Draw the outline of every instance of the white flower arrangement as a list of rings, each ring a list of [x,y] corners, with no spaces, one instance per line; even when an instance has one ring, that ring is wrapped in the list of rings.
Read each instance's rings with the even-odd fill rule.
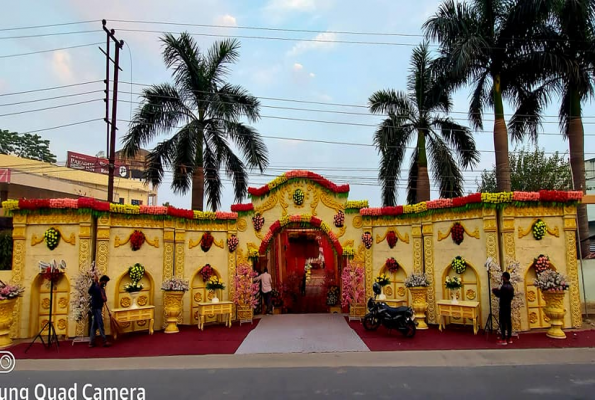
[[[164,281],[163,281],[162,285],[161,290],[166,291],[184,291],[184,292],[189,290],[189,281],[177,277],[173,277]]]
[[[91,300],[88,291],[92,284],[96,275],[95,270],[95,263],[92,261],[90,269],[87,270],[78,275],[74,284],[74,293],[70,303],[71,303],[71,314],[73,319],[77,322],[84,321],[88,316],[90,309],[90,302]]]
[[[514,329],[517,330],[520,326],[520,318],[521,312],[524,306],[524,293],[519,289],[524,287],[521,266],[518,261],[511,261],[505,270],[510,274],[510,282],[514,289],[514,296],[511,305],[513,324]],[[491,258],[488,258],[485,264],[490,273],[490,281],[492,288],[499,288],[502,284],[502,276],[503,272],[499,264]],[[498,316],[499,310],[499,302],[497,297],[491,295],[493,313]]]
[[[553,270],[546,270],[538,275],[534,285],[542,291],[547,292],[563,292],[569,288],[569,286],[567,282],[567,278],[563,275]]]
[[[407,277],[404,283],[405,287],[410,288],[421,287],[425,287],[429,286],[429,283],[427,277],[424,273],[422,273],[418,274],[414,273]]]

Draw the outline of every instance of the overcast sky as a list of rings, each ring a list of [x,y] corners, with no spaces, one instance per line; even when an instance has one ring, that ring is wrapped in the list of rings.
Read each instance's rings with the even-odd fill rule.
[[[400,1],[298,0],[236,1],[182,0],[170,1],[142,0],[119,1],[115,0],[89,1],[63,0],[43,1],[21,0],[4,3],[0,43],[0,56],[105,42],[100,20],[104,18],[127,45],[121,54],[121,81],[145,84],[169,82],[171,75],[163,65],[159,32],[189,30],[205,51],[218,38],[210,35],[237,35],[241,40],[240,60],[233,68],[228,81],[243,86],[255,96],[262,97],[363,106],[374,91],[385,88],[405,89],[411,49],[421,41],[421,24],[437,9],[437,0]],[[336,183],[351,183],[350,200],[368,199],[373,207],[381,204],[376,168],[380,159],[371,144],[377,117],[367,115],[366,108],[290,102],[262,99],[262,118],[255,126],[263,136],[358,143],[366,146],[353,146],[264,138],[270,152],[270,167],[263,176],[251,174],[250,186],[261,186],[283,171],[294,169],[306,169],[318,172]],[[0,115],[63,105],[67,107],[0,117],[0,129],[25,132],[101,118],[105,115],[101,82],[57,90],[6,96],[2,94],[101,80],[105,78],[105,58],[96,45],[2,59],[0,66]],[[39,133],[51,141],[51,151],[64,163],[68,150],[94,155],[106,148],[105,122],[97,121]],[[474,191],[479,170],[493,166],[492,117],[488,114],[484,132],[477,132],[475,138],[482,155],[480,169],[464,173],[467,190]],[[555,115],[558,103],[549,108],[538,144],[549,152],[567,150],[567,144],[560,135]],[[159,190],[159,203],[168,201],[174,206],[190,208],[190,195],[175,196],[169,187],[172,178],[168,176]],[[453,118],[465,124],[469,90],[463,89],[456,93]],[[142,86],[121,85],[121,100],[136,102]],[[91,23],[25,30],[4,30],[8,28],[84,21],[95,20]],[[594,108],[589,103],[585,110],[585,134],[593,135]],[[118,119],[128,120],[135,105],[124,101],[118,107]],[[230,184],[226,181],[222,208],[227,209],[234,200]],[[167,22],[224,26],[219,28],[211,27],[163,25],[157,22]],[[587,158],[595,157],[595,148],[587,136],[585,148]],[[248,29],[244,27],[307,30],[315,32],[294,32]],[[66,95],[62,98],[9,106],[5,104]],[[271,116],[334,122],[341,124],[275,119]],[[127,123],[120,121],[118,139],[127,131]],[[17,37],[60,32],[72,32],[66,35]],[[353,35],[345,32],[383,33],[392,35]],[[400,189],[398,203],[405,203],[405,190]],[[358,41],[366,44],[335,43],[331,41]],[[402,174],[401,187],[406,185],[407,169]],[[127,20],[153,22],[149,24],[114,21]],[[311,111],[288,110],[288,107],[307,109]],[[158,32],[133,32],[129,30],[149,30]],[[321,111],[341,111],[358,115]],[[309,39],[323,40],[328,42],[303,41]],[[432,199],[439,195],[433,190]]]

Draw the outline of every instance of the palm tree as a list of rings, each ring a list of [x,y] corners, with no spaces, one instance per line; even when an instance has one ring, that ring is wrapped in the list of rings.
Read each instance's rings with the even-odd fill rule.
[[[533,57],[526,56],[534,50],[530,39],[547,18],[553,0],[514,1],[510,0],[473,0],[463,3],[445,0],[436,13],[424,24],[425,36],[440,43],[440,57],[436,60],[443,74],[452,85],[453,90],[465,84],[471,84],[473,88],[469,109],[469,118],[475,129],[483,129],[483,108],[492,108],[494,112],[494,129],[493,133],[496,164],[498,191],[510,191],[511,186],[508,150],[508,135],[504,112],[503,100],[507,99],[518,105],[512,130],[513,138],[518,139],[525,134],[529,134],[532,138],[536,138],[539,118],[527,118],[524,112],[528,102],[536,109],[544,105],[527,96],[527,74],[536,68]]]
[[[374,137],[374,143],[381,157],[379,175],[382,186],[383,205],[388,206],[395,205],[397,184],[408,144],[415,138],[416,145],[412,154],[409,174],[407,202],[411,204],[417,202],[430,200],[430,184],[428,172],[428,158],[433,167],[433,177],[438,183],[441,197],[454,197],[463,195],[463,177],[454,157],[452,147],[458,156],[458,160],[464,168],[476,165],[479,160],[479,153],[476,149],[474,140],[469,128],[460,125],[442,114],[448,112],[452,105],[448,86],[435,74],[426,42],[413,50],[410,73],[408,77],[408,91],[382,90],[376,92],[368,99],[371,113],[388,115],[386,119],[379,125]]]
[[[168,83],[151,86],[143,91],[141,104],[131,121],[129,131],[124,138],[124,152],[132,157],[139,149],[161,134],[174,133],[171,137],[157,144],[147,157],[146,179],[155,185],[161,184],[168,168],[174,173],[171,186],[175,193],[187,193],[192,187],[192,209],[203,210],[203,201],[206,189],[207,204],[215,211],[220,205],[222,186],[221,168],[232,182],[236,201],[241,201],[247,194],[248,177],[247,168],[259,168],[261,173],[268,164],[268,157],[266,147],[256,130],[240,121],[243,116],[252,122],[259,119],[259,101],[240,86],[227,83],[225,79],[229,69],[228,65],[238,60],[240,43],[235,39],[216,42],[207,53],[202,53],[195,41],[188,33],[182,33],[179,38],[167,33],[162,39],[164,47],[163,56],[166,66],[173,69],[173,85]],[[243,155],[245,162],[233,152],[232,143]]]
[[[559,95],[561,99],[559,119],[562,132],[569,142],[570,160],[574,189],[585,192],[587,188],[586,183],[584,159],[584,131],[582,119],[582,103],[594,97],[595,89],[593,82],[595,75],[595,2],[591,0],[556,0],[552,9],[552,17],[549,24],[543,30],[544,34],[538,38],[539,44],[544,48],[546,71],[535,76],[538,84],[531,94],[541,102],[549,102],[552,96]],[[588,219],[586,205],[580,204],[577,210],[579,222],[580,245],[583,256],[590,255]]]

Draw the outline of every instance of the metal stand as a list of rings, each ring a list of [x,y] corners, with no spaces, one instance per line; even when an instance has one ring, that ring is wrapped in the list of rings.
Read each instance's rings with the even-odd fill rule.
[[[54,281],[53,276],[50,280],[50,301],[49,310],[50,310],[48,322],[42,328],[29,345],[25,352],[26,353],[39,338],[43,344],[47,349],[51,348],[53,343],[55,343],[57,349],[59,349],[59,344],[55,328],[52,321],[53,305],[53,301]],[[47,337],[47,344],[43,338],[43,333],[46,329],[48,330]]]
[[[498,333],[500,326],[499,322],[493,314],[492,305],[492,301],[491,280],[491,274],[488,267],[487,271],[488,277],[489,306],[489,313],[484,330],[486,334],[486,339],[489,334],[494,332]]]

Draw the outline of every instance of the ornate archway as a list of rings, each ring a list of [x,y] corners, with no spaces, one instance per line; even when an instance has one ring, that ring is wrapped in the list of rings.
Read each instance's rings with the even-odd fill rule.
[[[216,296],[221,299],[223,299],[223,295],[222,290],[207,290],[206,287],[207,282],[203,278],[202,274],[200,272],[204,266],[200,266],[194,273],[190,282],[191,305],[190,310],[190,320],[192,325],[197,325],[199,320],[198,311],[199,303],[205,302],[209,302]],[[221,279],[221,274],[216,267],[211,266],[214,276]],[[212,322],[217,321],[217,316],[212,315],[208,315],[205,322]]]
[[[477,301],[480,305],[478,316],[478,320],[480,325],[482,320],[481,301],[480,280],[476,270],[468,261],[465,271],[461,274],[457,274],[450,264],[445,270],[442,278],[442,282],[445,282],[447,276],[452,277],[457,276],[462,280],[462,286],[456,293],[457,299],[461,301]],[[472,319],[461,320],[461,319],[450,318],[450,323],[455,324],[473,325]],[[443,290],[443,299],[450,299],[450,294],[448,290]]]

